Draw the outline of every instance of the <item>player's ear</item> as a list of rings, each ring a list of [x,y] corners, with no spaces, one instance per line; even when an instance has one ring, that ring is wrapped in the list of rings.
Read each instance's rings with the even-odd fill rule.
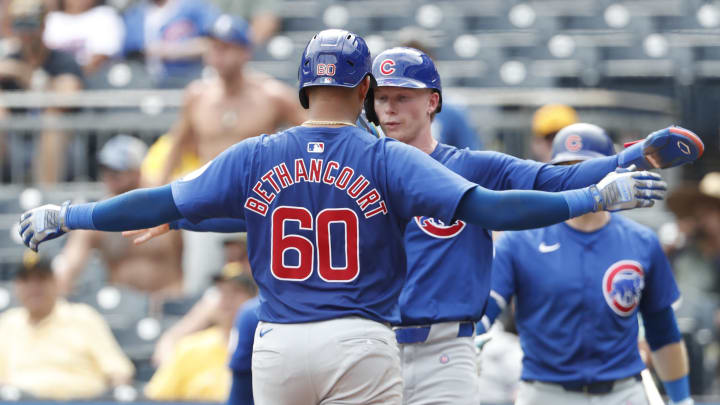
[[[440,95],[435,91],[431,91],[430,96],[428,100],[428,106],[427,111],[428,115],[431,115],[436,112],[440,101]]]
[[[359,91],[358,95],[360,98],[360,102],[364,102],[371,85],[371,81],[370,76],[366,76],[357,87],[358,87]]]

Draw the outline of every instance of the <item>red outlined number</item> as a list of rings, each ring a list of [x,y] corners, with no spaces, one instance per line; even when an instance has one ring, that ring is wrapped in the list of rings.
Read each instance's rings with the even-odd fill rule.
[[[327,209],[320,212],[317,216],[316,244],[318,252],[318,272],[320,277],[324,280],[330,282],[346,282],[354,280],[357,276],[359,272],[358,218],[355,212],[350,209]],[[330,233],[330,225],[333,223],[339,223],[344,226],[345,234],[345,267],[332,267],[331,247],[332,239]]]
[[[336,71],[336,66],[333,64],[326,64],[321,63],[317,64],[317,70],[316,74],[319,76],[334,76]]]
[[[348,282],[356,279],[360,271],[359,258],[359,227],[357,214],[350,209],[325,209],[318,214],[315,220],[317,226],[315,246],[309,239],[299,235],[286,235],[284,231],[285,223],[289,221],[297,222],[301,230],[313,230],[313,221],[311,213],[303,207],[282,206],[275,209],[272,214],[271,245],[271,271],[274,277],[282,280],[293,281],[302,281],[308,279],[312,273],[314,256],[317,248],[318,262],[318,272],[321,279],[328,282]],[[332,245],[331,224],[341,224],[345,232],[342,238],[335,238],[334,241],[344,241],[345,247],[345,266],[335,268],[332,264]],[[298,265],[290,266],[285,263],[285,253],[289,250],[295,250],[298,254]],[[338,232],[338,227],[333,227],[334,232]]]
[[[294,221],[299,223],[299,228],[305,230],[313,230],[313,221],[311,213],[307,209],[300,207],[293,207],[281,206],[274,210],[272,216],[272,225],[271,233],[272,237],[271,250],[271,270],[273,275],[277,278],[283,280],[295,280],[299,281],[307,279],[312,273],[314,254],[314,248],[312,242],[303,236],[297,235],[284,235],[284,226],[286,221]],[[299,264],[296,266],[290,266],[285,264],[285,254],[287,250],[293,250],[297,251],[299,258]]]

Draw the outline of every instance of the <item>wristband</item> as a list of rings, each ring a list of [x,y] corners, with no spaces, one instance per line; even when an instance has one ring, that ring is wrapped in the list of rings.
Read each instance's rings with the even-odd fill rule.
[[[596,211],[599,204],[598,199],[600,198],[600,194],[594,186],[581,189],[565,191],[561,192],[568,206],[570,219],[590,212]]]
[[[86,204],[71,205],[67,207],[64,220],[66,226],[69,230],[76,229],[81,229],[96,230],[93,221],[92,216],[96,203],[84,203]]]
[[[666,392],[674,404],[682,401],[690,397],[689,381],[688,374],[676,380],[670,381],[662,381]]]

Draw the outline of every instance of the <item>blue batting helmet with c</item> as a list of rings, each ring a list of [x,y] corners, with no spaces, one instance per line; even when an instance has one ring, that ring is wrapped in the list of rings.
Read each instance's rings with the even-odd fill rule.
[[[398,87],[422,89],[433,89],[439,94],[440,98],[436,112],[440,112],[442,105],[442,96],[441,79],[433,61],[428,55],[417,49],[405,47],[396,47],[384,51],[375,58],[372,67],[372,72],[378,87]],[[366,99],[366,113],[369,109],[367,104],[373,100]]]
[[[299,96],[301,105],[307,110],[310,103],[304,90],[308,87],[315,86],[326,86],[357,87],[368,74],[372,77],[370,52],[366,43],[362,37],[348,31],[336,29],[330,29],[319,32],[311,39],[304,50],[298,72],[299,86]]]
[[[569,162],[582,161],[598,157],[609,156],[615,154],[614,146],[612,141],[605,131],[605,130],[598,126],[586,123],[577,123],[565,127],[558,132],[553,140],[551,164],[565,163]]]

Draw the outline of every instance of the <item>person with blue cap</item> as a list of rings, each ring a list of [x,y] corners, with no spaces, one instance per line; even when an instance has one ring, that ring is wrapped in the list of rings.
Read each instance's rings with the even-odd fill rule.
[[[681,297],[668,261],[654,232],[649,228],[614,213],[595,211],[546,228],[504,233],[496,243],[492,271],[492,287],[486,313],[479,328],[486,330],[514,295],[516,323],[524,356],[520,387],[515,404],[520,405],[649,404],[640,376],[645,366],[638,349],[638,315],[642,314],[646,339],[652,351],[653,363],[672,404],[692,405],[689,388],[687,352],[679,330],[672,305]],[[615,154],[613,142],[601,127],[585,123],[578,123],[566,127],[558,132],[553,142],[551,164],[570,165]]]

